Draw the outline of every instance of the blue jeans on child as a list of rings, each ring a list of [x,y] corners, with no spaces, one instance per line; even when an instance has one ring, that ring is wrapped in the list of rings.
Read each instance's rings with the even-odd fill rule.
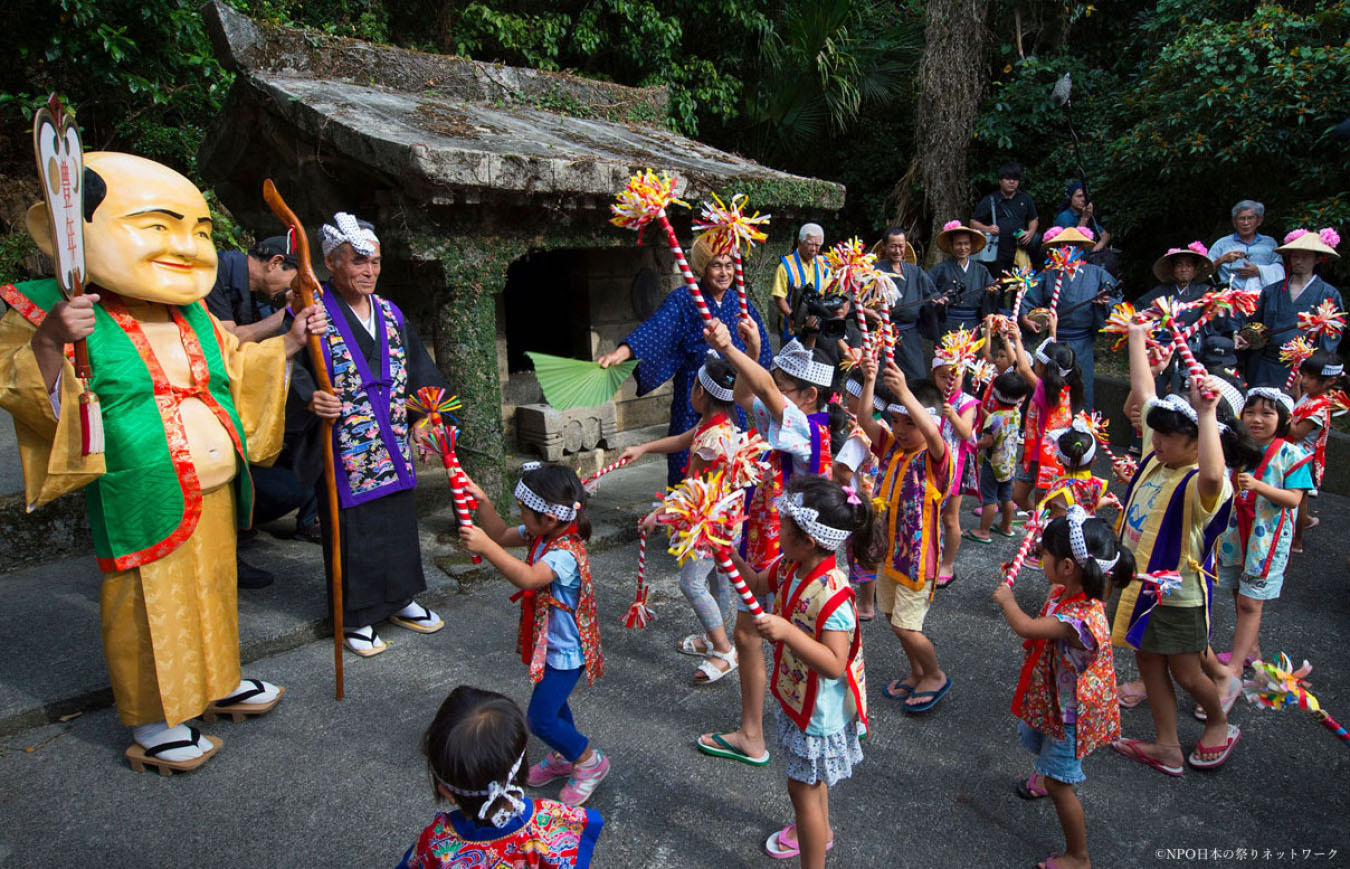
[[[1068,784],[1076,784],[1085,780],[1081,762],[1076,756],[1076,724],[1065,724],[1065,739],[1059,740],[1032,728],[1019,720],[1018,727],[1019,739],[1024,748],[1038,756],[1035,765],[1035,771],[1044,777]]]
[[[982,505],[1000,504],[1012,500],[1012,491],[1013,483],[1011,479],[1004,481],[999,481],[995,479],[993,468],[988,462],[981,462],[979,482],[981,502]]]
[[[568,699],[584,668],[561,670],[546,665],[543,677],[535,686],[527,710],[527,720],[530,731],[569,762],[575,763],[587,749],[588,739],[576,730],[568,703]]]

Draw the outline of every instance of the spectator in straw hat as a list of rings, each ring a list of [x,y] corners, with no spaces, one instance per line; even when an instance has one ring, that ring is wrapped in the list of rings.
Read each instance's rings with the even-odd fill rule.
[[[936,288],[939,303],[942,307],[942,334],[964,328],[974,331],[982,323],[985,316],[996,312],[998,285],[983,264],[972,260],[971,256],[984,248],[986,243],[982,233],[955,220],[946,223],[936,239],[936,245],[951,258],[941,261],[930,270],[929,276]]]
[[[1158,258],[1153,265],[1153,273],[1160,283],[1137,300],[1136,307],[1142,311],[1159,299],[1166,298],[1182,303],[1197,301],[1211,288],[1206,281],[1214,272],[1214,267],[1208,257],[1208,251],[1200,241],[1194,241],[1185,247],[1173,247]],[[1234,324],[1230,318],[1218,318],[1205,326],[1187,342],[1198,359],[1204,357],[1207,338],[1211,335],[1222,335],[1231,340]],[[1174,356],[1166,368],[1155,377],[1155,386],[1159,394],[1164,395],[1173,392],[1188,393],[1183,389],[1185,370]],[[1178,318],[1183,326],[1189,326],[1199,318],[1202,311],[1196,309],[1183,312]]]
[[[1297,228],[1285,236],[1284,244],[1275,251],[1284,257],[1289,273],[1283,280],[1267,285],[1262,291],[1257,309],[1248,321],[1264,323],[1270,339],[1263,349],[1249,352],[1246,369],[1250,386],[1283,386],[1289,374],[1289,366],[1279,360],[1281,346],[1299,336],[1308,337],[1316,348],[1336,352],[1341,336],[1326,336],[1316,339],[1298,329],[1298,314],[1313,311],[1329,300],[1337,311],[1344,311],[1341,293],[1316,274],[1317,266],[1329,257],[1340,257],[1335,249],[1341,239],[1333,228],[1325,228],[1317,232]]]

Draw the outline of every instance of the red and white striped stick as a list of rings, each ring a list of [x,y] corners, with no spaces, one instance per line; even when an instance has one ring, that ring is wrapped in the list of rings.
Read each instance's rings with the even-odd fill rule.
[[[764,615],[764,611],[730,559],[729,550],[724,548],[716,551],[715,558],[718,569],[729,579],[754,618],[759,618]]]
[[[627,465],[633,460],[631,457],[625,457],[617,461],[598,470],[581,481],[583,486],[588,488],[603,476]]]
[[[1012,587],[1019,572],[1030,553],[1032,547],[1040,538],[1040,514],[1029,518],[1026,528],[1026,533],[1020,546],[1012,561],[1008,565],[1002,581],[1008,586]]]
[[[1058,312],[1058,304],[1064,277],[1064,272],[1061,270],[1056,270],[1056,277],[1049,306],[1049,309],[1057,314]]]
[[[1182,359],[1187,366],[1191,378],[1197,387],[1201,389],[1206,398],[1212,397],[1214,393],[1210,390],[1204,389],[1203,386],[1209,375],[1208,371],[1194,356],[1188,344],[1181,336],[1180,331],[1176,329],[1175,320],[1169,320],[1168,325],[1173,331],[1172,342],[1176,352],[1180,354]]]
[[[634,602],[630,607],[624,619],[625,626],[630,629],[636,628],[640,629],[645,628],[655,615],[647,604],[648,588],[645,583],[646,550],[647,542],[647,530],[639,519],[639,551],[637,585],[637,589]]]
[[[710,324],[713,318],[700,289],[698,282],[694,276],[687,262],[673,227],[663,208],[656,216],[666,234],[668,245],[676,260],[678,266],[693,297],[697,308],[706,324]]]
[[[733,260],[735,272],[735,281],[739,304],[740,315],[741,319],[750,319],[747,295],[744,279],[742,259],[739,242],[733,248]]]
[[[874,336],[868,329],[863,309],[861,293],[855,291],[853,294],[852,307],[863,341],[863,348],[868,355],[875,356]]]
[[[456,516],[460,527],[473,527],[469,503],[469,496],[463,481],[464,473],[458,461],[455,451],[458,430],[452,426],[446,427],[449,433],[448,441],[442,441],[444,447],[443,460],[449,477]],[[481,557],[474,553],[471,557],[472,564],[477,565],[482,563]]]
[[[896,341],[896,336],[890,319],[889,308],[883,304],[880,310],[881,320],[881,330],[883,338],[882,344],[887,362],[894,363],[894,353]]]

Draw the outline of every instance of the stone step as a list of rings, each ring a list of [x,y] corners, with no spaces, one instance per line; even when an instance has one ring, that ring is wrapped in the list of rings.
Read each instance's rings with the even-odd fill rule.
[[[0,658],[0,737],[73,714],[109,705],[112,701],[102,650],[99,595],[101,575],[91,555],[66,555],[12,572],[0,584],[0,610],[5,611],[10,640],[8,653]],[[265,589],[239,591],[241,660],[246,664],[332,634],[326,615],[326,588],[320,546],[287,538],[293,522],[284,519],[269,525],[241,546],[240,554],[247,563],[274,572],[277,581]],[[428,588],[418,599],[432,609],[452,610],[461,583],[494,581],[502,584],[503,602],[511,590],[489,565],[475,567],[451,543],[456,537],[453,512],[446,506],[429,511],[422,505],[422,552]],[[592,503],[593,551],[636,539],[636,519],[664,484],[664,461],[649,459],[608,475]],[[380,633],[387,641],[399,642],[403,631],[390,627]],[[502,505],[508,520],[516,515],[515,504]]]

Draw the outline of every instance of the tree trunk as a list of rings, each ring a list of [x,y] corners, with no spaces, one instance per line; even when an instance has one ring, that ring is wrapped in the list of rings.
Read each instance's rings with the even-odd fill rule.
[[[903,218],[908,205],[910,181],[917,181],[923,192],[922,214],[926,214],[931,226],[930,241],[947,220],[966,217],[971,201],[971,187],[967,170],[967,155],[984,85],[984,50],[989,36],[984,23],[990,0],[933,0],[928,4],[923,55],[919,66],[920,94],[917,116],[915,156],[897,194]],[[929,245],[929,260],[936,256],[936,246]]]

